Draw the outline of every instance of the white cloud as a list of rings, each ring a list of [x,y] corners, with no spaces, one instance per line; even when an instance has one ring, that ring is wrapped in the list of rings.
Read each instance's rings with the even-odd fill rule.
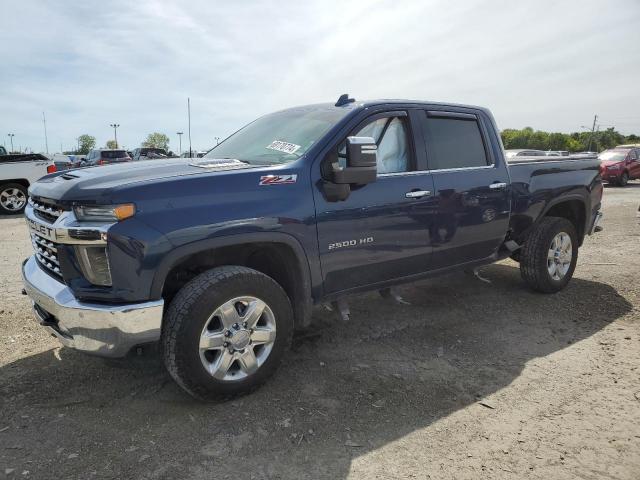
[[[119,139],[130,148],[137,146],[150,131],[169,133],[175,147],[177,130],[186,131],[186,97],[192,98],[192,135],[196,149],[212,146],[214,136],[224,136],[262,113],[292,105],[333,100],[346,91],[358,98],[409,98],[479,104],[492,109],[501,127],[532,127],[549,130],[572,131],[589,122],[597,112],[605,125],[616,125],[621,131],[640,133],[640,106],[637,83],[640,73],[640,4],[635,0],[608,2],[565,1],[485,2],[408,1],[214,2],[204,0],[188,2],[149,0],[130,2],[53,2],[26,0],[3,6],[4,25],[0,33],[0,106],[0,134],[15,133],[16,144],[43,149],[41,111],[47,112],[50,149],[69,148],[80,133],[94,134],[102,145],[112,134],[109,123],[120,122]]]

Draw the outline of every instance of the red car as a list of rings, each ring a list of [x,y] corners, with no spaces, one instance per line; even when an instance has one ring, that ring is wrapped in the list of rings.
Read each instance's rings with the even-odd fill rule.
[[[598,157],[601,162],[600,167],[600,173],[603,181],[621,186],[625,186],[629,180],[640,178],[640,147],[617,147],[601,152]]]

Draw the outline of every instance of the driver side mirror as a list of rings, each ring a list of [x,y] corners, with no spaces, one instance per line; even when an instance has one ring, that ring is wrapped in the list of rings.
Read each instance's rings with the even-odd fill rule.
[[[361,137],[351,136],[346,138],[346,166],[340,166],[339,162],[332,164],[332,170],[333,182],[337,184],[345,184],[364,185],[376,181],[377,173],[377,146],[373,138],[369,137]]]

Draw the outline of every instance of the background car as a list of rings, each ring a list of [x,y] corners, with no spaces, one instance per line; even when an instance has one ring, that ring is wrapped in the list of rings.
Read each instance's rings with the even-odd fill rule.
[[[82,165],[83,166],[105,165],[106,164],[127,162],[132,160],[131,158],[125,150],[97,149],[90,151]]]
[[[201,158],[205,156],[207,152],[208,151],[195,151],[195,150],[190,153],[188,151],[183,153],[182,152],[181,158]]]
[[[164,148],[144,147],[133,149],[132,155],[132,159],[135,161],[145,160],[152,159],[169,158],[173,156],[171,152],[167,152]]]
[[[505,151],[505,157],[509,158],[524,156],[547,156],[547,152],[541,150],[527,149],[509,149]]]
[[[640,148],[632,147],[617,147],[612,149],[606,150],[599,154],[598,157],[601,162],[600,167],[600,173],[603,180],[621,186],[625,186],[629,180],[640,178]]]

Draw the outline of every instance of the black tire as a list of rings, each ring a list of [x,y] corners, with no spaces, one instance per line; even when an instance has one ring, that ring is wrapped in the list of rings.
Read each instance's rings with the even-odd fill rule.
[[[618,181],[619,186],[623,187],[627,185],[629,180],[629,175],[627,171],[623,172]]]
[[[521,250],[520,268],[522,277],[533,290],[544,293],[554,293],[563,289],[571,279],[576,266],[578,254],[578,240],[574,225],[565,218],[555,217],[545,217],[539,221],[530,234]],[[561,279],[554,279],[549,272],[547,260],[552,240],[561,232],[568,234],[571,240],[572,255],[568,270]]]
[[[14,215],[21,214],[26,206],[26,202],[28,198],[27,188],[23,185],[16,183],[8,183],[0,185],[0,214],[10,215]],[[7,192],[16,192],[17,190],[24,198],[24,204],[20,208],[16,209],[8,208],[5,204],[5,200]]]
[[[291,343],[294,326],[292,307],[287,295],[277,282],[260,272],[249,268],[238,266],[224,266],[209,270],[198,276],[186,284],[173,299],[165,315],[161,341],[165,365],[173,379],[187,392],[197,398],[204,400],[219,400],[249,393],[266,381],[277,369]],[[272,312],[277,326],[276,337],[270,352],[262,364],[255,372],[239,380],[220,380],[213,377],[201,362],[199,344],[201,335],[210,317],[217,308],[230,300],[242,296],[252,296],[264,301]]]

